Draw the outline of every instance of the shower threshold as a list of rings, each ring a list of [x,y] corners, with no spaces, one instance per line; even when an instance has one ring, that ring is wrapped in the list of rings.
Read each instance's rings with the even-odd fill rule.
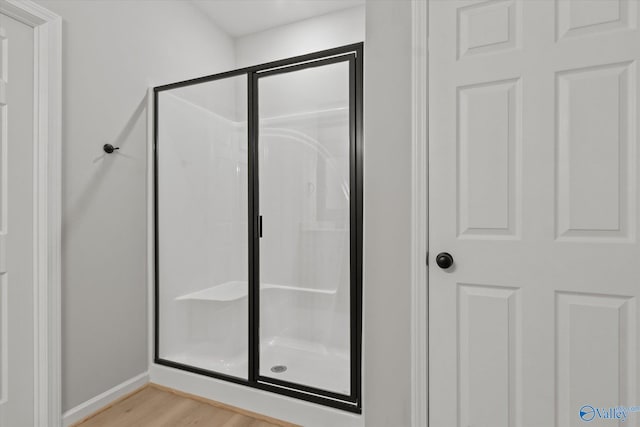
[[[342,394],[349,394],[349,380],[350,364],[347,352],[321,347],[314,343],[291,339],[275,338],[260,346],[260,376],[301,384],[310,385],[316,388]],[[211,343],[203,343],[191,346],[182,352],[168,355],[166,359],[174,362],[240,378],[247,378],[248,362],[246,355],[233,358],[219,358],[214,356],[217,345]],[[275,373],[271,368],[284,366],[286,370],[277,369]]]

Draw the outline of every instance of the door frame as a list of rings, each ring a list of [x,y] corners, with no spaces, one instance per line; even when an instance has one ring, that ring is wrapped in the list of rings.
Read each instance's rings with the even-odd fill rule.
[[[411,233],[412,237],[411,248],[411,407],[411,426],[416,427],[428,426],[428,312],[428,270],[427,266],[428,246],[428,5],[430,0],[412,1],[412,134],[411,149],[412,153],[411,178]]]
[[[62,421],[61,412],[61,90],[62,72],[61,63],[62,41],[62,18],[30,0],[0,0],[0,13],[7,15],[33,28],[34,32],[34,189],[34,331],[34,425],[39,426],[59,427]]]

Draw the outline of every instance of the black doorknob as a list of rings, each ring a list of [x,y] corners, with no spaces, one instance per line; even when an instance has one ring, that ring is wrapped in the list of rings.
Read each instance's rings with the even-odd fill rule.
[[[447,269],[451,267],[452,266],[454,261],[452,255],[446,252],[440,252],[436,257],[436,262],[439,267],[443,269]]]

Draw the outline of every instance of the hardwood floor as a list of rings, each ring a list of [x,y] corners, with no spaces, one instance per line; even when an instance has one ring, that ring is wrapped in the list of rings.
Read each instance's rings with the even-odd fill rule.
[[[281,421],[195,396],[185,394],[153,384],[148,384],[139,390],[72,426],[75,427],[185,427],[190,426],[211,427],[300,427],[293,424]]]

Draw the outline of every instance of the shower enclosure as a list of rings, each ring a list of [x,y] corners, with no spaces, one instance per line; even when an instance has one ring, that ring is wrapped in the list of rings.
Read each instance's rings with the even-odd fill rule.
[[[357,44],[155,88],[155,363],[355,412],[361,412],[362,212],[362,44]]]

